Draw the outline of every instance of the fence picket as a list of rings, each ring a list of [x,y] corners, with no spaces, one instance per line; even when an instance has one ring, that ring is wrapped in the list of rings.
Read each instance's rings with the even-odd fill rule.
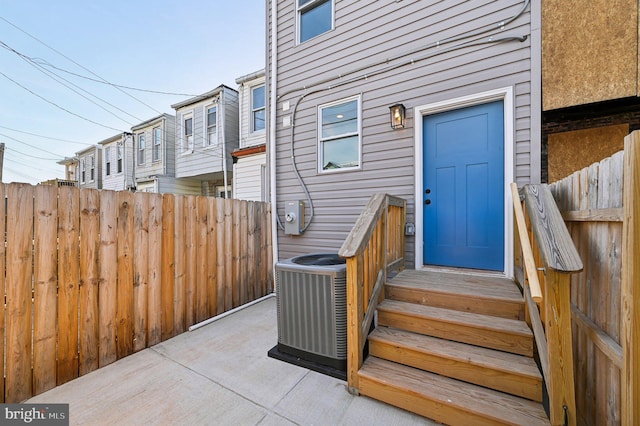
[[[99,203],[99,192],[93,188],[80,193],[80,256],[79,309],[79,375],[83,375],[99,368],[99,328],[98,305],[99,295],[98,290],[99,271],[98,267],[99,215],[100,210]]]
[[[0,218],[2,218],[0,229],[1,234],[0,243],[0,294],[6,295],[6,247],[5,241],[6,235],[6,220],[6,203],[0,203]],[[0,387],[3,391],[0,394],[0,403],[5,403],[5,378],[6,374],[5,363],[5,345],[0,345],[0,360],[4,361],[0,363]],[[5,343],[6,332],[5,311],[5,303],[0,303],[0,341]],[[6,199],[6,188],[4,184],[0,182],[0,198]],[[52,360],[48,361],[53,364],[53,374],[55,374],[55,352]],[[53,340],[55,341],[55,335]],[[54,349],[55,351],[55,342]]]
[[[208,210],[207,199],[204,197],[196,197],[196,243],[195,252],[196,256],[195,263],[196,268],[195,285],[195,293],[196,307],[195,318],[196,322],[201,322],[208,318],[208,302],[207,279],[208,266],[209,258],[207,250],[207,232]]]
[[[56,387],[56,357],[57,299],[57,250],[51,250],[56,244],[58,220],[57,199],[58,194],[57,187],[44,185],[40,185],[35,188],[34,212],[36,212],[34,226],[34,330],[33,393],[38,394]],[[4,244],[1,244],[2,248],[0,255],[0,290],[4,295]],[[4,203],[0,203],[0,217],[4,217]],[[0,314],[0,323],[4,322],[4,305]],[[4,199],[4,185],[0,189],[0,196]],[[0,334],[4,327],[0,326]],[[2,347],[0,354],[4,352]],[[4,358],[1,354],[0,359]]]
[[[144,192],[140,192],[133,195],[133,235],[134,239],[133,244],[133,307],[133,337],[132,348],[135,353],[147,347],[148,289],[149,257],[149,194]]]
[[[161,194],[155,194],[149,193],[149,200],[148,246],[148,304],[147,308],[148,312],[148,319],[147,342],[148,346],[154,345],[162,341],[161,331],[162,323],[162,245],[162,206],[163,198]]]
[[[190,195],[185,197],[185,219],[184,236],[185,240],[184,267],[184,277],[185,313],[185,327],[187,328],[196,323],[196,273],[197,269],[196,264],[196,230],[197,226],[196,213],[196,196]]]
[[[118,264],[117,236],[117,226],[118,200],[117,193],[112,191],[100,191],[100,217],[99,278],[99,311],[98,315],[99,321],[99,367],[105,366],[117,360],[116,335],[117,289],[117,267],[112,266]]]
[[[6,293],[6,342],[7,346],[6,357],[6,402],[11,403],[19,402],[29,397],[32,393],[31,355],[32,351],[31,335],[32,329],[32,305],[31,301],[32,283],[32,237],[33,215],[33,188],[25,184],[9,185],[7,192],[7,225],[6,236],[7,240],[6,261],[7,284]]]
[[[118,359],[133,353],[133,285],[134,279],[133,258],[134,254],[133,209],[133,197],[131,193],[124,191],[118,193],[117,249],[118,254],[117,298],[116,327],[117,343],[116,347]]]
[[[207,198],[207,253],[208,255],[206,261],[207,271],[208,316],[211,317],[217,315],[218,298],[217,279],[217,227],[216,198]]]
[[[161,286],[162,314],[161,333],[162,341],[172,337],[176,334],[175,325],[175,307],[176,303],[175,294],[175,210],[175,203],[176,197],[169,194],[164,194],[162,198],[162,257]]]
[[[186,288],[185,284],[186,252],[185,223],[185,197],[176,197],[174,213],[175,220],[174,237],[175,270],[174,289],[174,299],[175,303],[174,312],[174,328],[175,334],[179,334],[185,331],[186,317]]]
[[[79,190],[71,187],[60,187],[58,202],[59,219],[58,232],[59,247],[58,268],[58,354],[57,381],[58,385],[68,382],[78,376],[78,316],[79,248]]]

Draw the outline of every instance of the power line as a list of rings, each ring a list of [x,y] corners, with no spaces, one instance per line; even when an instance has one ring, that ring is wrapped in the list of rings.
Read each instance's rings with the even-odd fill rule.
[[[98,78],[108,84],[112,84],[110,82],[97,74],[64,54],[21,28],[9,21],[4,17],[0,16],[0,20],[2,20],[13,27],[61,56]],[[112,86],[127,96],[135,100],[143,105],[160,114],[161,112],[144,102],[116,86]]]
[[[43,160],[58,161],[62,158],[59,157],[55,158],[50,158],[40,157],[24,153],[20,151],[10,148],[7,147],[6,150],[7,152],[11,152],[15,153],[32,158]]]
[[[29,132],[8,127],[0,125],[0,128],[6,129],[12,131],[29,135],[43,138],[53,140],[65,142],[74,144],[78,144],[88,146],[94,145],[86,142],[82,142],[64,139],[47,136]]]
[[[62,80],[106,104],[120,111],[137,120],[141,120],[140,118],[133,115],[128,112],[90,92],[70,81],[49,70],[44,69],[43,65],[33,58],[14,49],[4,42],[0,41],[0,46],[15,54],[28,64],[55,81],[90,102],[102,109],[116,118],[130,125],[134,125],[132,123],[109,110],[70,87],[66,84],[59,81]]]
[[[32,145],[20,140],[7,135],[0,132],[0,136],[2,136],[12,140],[19,143],[30,147],[35,149],[55,156],[59,158],[60,159],[65,158],[59,154],[48,151],[45,150],[39,147]]]
[[[120,132],[123,130],[106,125],[97,122],[82,116],[71,111],[47,99],[36,93],[19,83],[0,71],[0,75],[4,76],[5,78],[27,91],[33,95],[50,104],[68,113],[81,119],[97,125],[106,128],[114,130]]]

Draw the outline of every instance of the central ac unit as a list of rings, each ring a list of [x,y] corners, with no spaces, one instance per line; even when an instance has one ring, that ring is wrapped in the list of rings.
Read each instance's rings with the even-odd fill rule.
[[[347,345],[346,314],[346,265],[344,259],[333,253],[318,253],[299,256],[277,263],[275,267],[278,328],[278,351],[306,360],[329,366],[346,372]]]

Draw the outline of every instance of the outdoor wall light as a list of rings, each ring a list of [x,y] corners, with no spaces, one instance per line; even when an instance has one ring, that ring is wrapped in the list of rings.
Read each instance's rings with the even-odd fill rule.
[[[391,128],[395,130],[396,129],[401,129],[405,127],[406,119],[406,110],[403,104],[398,103],[390,107],[390,120]]]

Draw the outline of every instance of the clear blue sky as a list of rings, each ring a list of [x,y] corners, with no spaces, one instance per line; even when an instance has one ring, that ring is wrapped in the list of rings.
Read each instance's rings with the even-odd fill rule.
[[[64,178],[64,168],[55,162],[122,131],[129,131],[131,126],[163,113],[172,113],[171,104],[213,89],[222,83],[236,89],[235,78],[265,68],[265,0],[196,0],[176,1],[120,0],[98,1],[62,0],[58,1],[0,0],[0,132],[0,141],[5,143],[3,182],[28,182],[34,184],[47,179]],[[112,87],[75,76],[68,72],[129,87],[184,94],[180,96],[156,94]],[[51,74],[73,90],[50,78]]]

